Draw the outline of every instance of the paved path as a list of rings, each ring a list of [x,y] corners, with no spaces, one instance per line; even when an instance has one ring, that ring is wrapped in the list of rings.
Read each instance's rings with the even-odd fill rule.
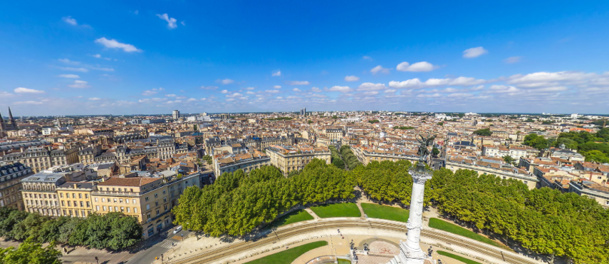
[[[171,263],[242,263],[290,248],[303,244],[326,239],[329,243],[331,254],[340,255],[348,253],[349,248],[348,243],[356,236],[365,236],[375,238],[392,239],[398,241],[406,238],[405,232],[406,228],[404,223],[377,219],[371,219],[363,220],[359,218],[327,218],[320,220],[312,220],[296,223],[279,228],[274,235],[272,234],[255,241],[245,241],[237,240],[232,243],[222,242],[211,245],[205,244],[208,240],[199,242],[188,239],[182,243],[182,248],[173,252]],[[480,262],[495,263],[541,263],[529,258],[483,243],[439,230],[424,229],[421,238],[425,251],[428,245],[433,245],[434,249],[441,249],[448,251],[460,253]],[[503,254],[508,262],[501,260]],[[340,233],[336,230],[340,226]]]
[[[305,208],[305,211],[309,213],[313,218],[317,220],[318,219],[322,219],[317,215],[316,215],[314,211],[309,208]]]

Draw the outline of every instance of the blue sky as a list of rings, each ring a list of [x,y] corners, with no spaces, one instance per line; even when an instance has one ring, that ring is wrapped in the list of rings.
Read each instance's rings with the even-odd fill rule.
[[[174,109],[190,112],[296,111],[303,107],[312,110],[364,110],[589,113],[609,114],[609,2],[605,1],[444,1],[63,1],[4,1],[0,6],[0,111],[6,114],[5,106],[11,106],[16,115],[123,114],[144,114],[167,113]]]

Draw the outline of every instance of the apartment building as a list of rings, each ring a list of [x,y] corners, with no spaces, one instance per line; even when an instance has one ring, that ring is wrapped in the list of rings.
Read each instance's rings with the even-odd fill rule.
[[[8,207],[20,210],[24,210],[23,202],[22,197],[20,191],[22,187],[21,180],[28,176],[32,175],[32,169],[20,163],[15,163],[11,164],[0,166],[0,207]]]
[[[10,163],[21,163],[31,168],[34,173],[36,173],[54,166],[70,164],[78,162],[77,149],[61,150],[50,150],[45,147],[31,147],[21,152],[14,152],[1,157],[1,160]]]
[[[274,145],[266,149],[266,153],[270,158],[271,165],[275,166],[281,170],[286,177],[291,172],[301,170],[313,159],[317,158],[323,160],[329,165],[331,162],[331,153],[328,147],[314,147],[306,145],[289,146],[281,145]]]
[[[270,159],[265,153],[255,150],[250,153],[235,154],[221,155],[216,156],[213,161],[214,165],[214,169],[215,175],[219,176],[226,172],[231,173],[237,170],[242,169],[245,173],[249,173],[250,171],[261,167],[266,165],[270,165]]]
[[[21,192],[24,204],[25,211],[32,213],[38,213],[45,216],[57,217],[62,215],[60,204],[57,193],[57,187],[66,182],[64,175],[59,173],[50,173],[42,172],[27,177],[21,180],[22,188]]]
[[[113,177],[97,184],[97,189],[91,193],[93,209],[94,212],[102,214],[113,212],[121,212],[127,215],[136,217],[144,229],[144,239],[159,232],[165,227],[171,224],[171,214],[170,216],[171,205],[169,200],[167,186],[164,178],[140,177],[130,177],[126,178]]]
[[[95,187],[94,182],[66,182],[56,188],[60,203],[62,216],[79,217],[87,217],[92,211],[91,194]]]

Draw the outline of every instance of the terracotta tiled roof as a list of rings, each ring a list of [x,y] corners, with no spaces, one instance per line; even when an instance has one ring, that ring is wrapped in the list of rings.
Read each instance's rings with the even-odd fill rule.
[[[116,177],[112,177],[107,180],[103,182],[99,182],[98,185],[101,186],[132,186],[136,187],[145,185],[162,179],[158,178],[142,177],[120,178]]]

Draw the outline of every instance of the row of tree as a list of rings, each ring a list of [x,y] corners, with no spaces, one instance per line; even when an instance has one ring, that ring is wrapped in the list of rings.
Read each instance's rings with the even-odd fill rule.
[[[524,183],[511,179],[507,180],[491,175],[479,175],[474,171],[460,170],[455,173],[444,169],[435,172],[430,184],[432,190],[429,194],[435,201],[439,209],[445,213],[469,224],[473,227],[489,234],[496,234],[508,242],[513,241],[525,248],[538,253],[569,257],[579,263],[609,263],[609,213],[594,200],[571,193],[564,193],[548,188],[529,190]]]
[[[338,168],[344,169],[345,168],[345,164],[341,156],[338,152],[335,146],[331,145],[329,148],[331,152],[331,163]]]
[[[178,206],[174,207],[175,222],[190,230],[201,231],[212,236],[220,236],[224,235],[241,236],[249,233],[257,227],[263,224],[272,222],[278,215],[299,205],[307,205],[321,203],[331,200],[343,200],[353,198],[354,180],[347,176],[347,172],[334,166],[326,165],[324,161],[314,159],[299,173],[287,178],[275,167],[267,166],[251,171],[247,176],[241,169],[235,172],[222,174],[213,185],[208,185],[201,189],[194,187],[188,187],[179,199]]]
[[[609,263],[609,213],[594,200],[571,193],[564,193],[547,188],[529,190],[524,183],[511,179],[504,179],[491,175],[478,175],[476,171],[460,170],[455,173],[444,169],[434,172],[433,178],[426,183],[425,205],[435,205],[445,214],[479,231],[540,254],[569,257],[579,263]],[[263,225],[271,222],[279,215],[296,207],[354,198],[353,186],[358,185],[370,199],[386,203],[398,203],[405,207],[410,204],[412,180],[408,172],[412,165],[409,161],[389,162],[371,162],[366,166],[357,166],[348,172],[319,160],[313,160],[299,173],[287,178],[277,169],[269,166],[254,170],[247,175],[240,170],[234,173],[226,173],[219,177],[215,184],[206,186],[202,189],[190,186],[180,198],[179,204],[173,211],[176,217],[176,222],[191,230],[202,231],[213,236],[231,235],[242,236]]]
[[[4,207],[0,209],[0,236],[9,239],[20,241],[24,241],[29,238],[34,242],[42,243],[49,242],[57,242],[63,244],[74,246],[84,246],[101,249],[121,250],[134,245],[141,239],[142,229],[136,218],[127,216],[121,213],[116,212],[103,215],[91,214],[86,218],[66,217],[52,218],[35,214]]]
[[[361,163],[353,153],[349,145],[342,145],[340,149],[342,159],[345,163],[346,164],[348,169],[351,170],[355,169],[357,166],[361,165]]]

